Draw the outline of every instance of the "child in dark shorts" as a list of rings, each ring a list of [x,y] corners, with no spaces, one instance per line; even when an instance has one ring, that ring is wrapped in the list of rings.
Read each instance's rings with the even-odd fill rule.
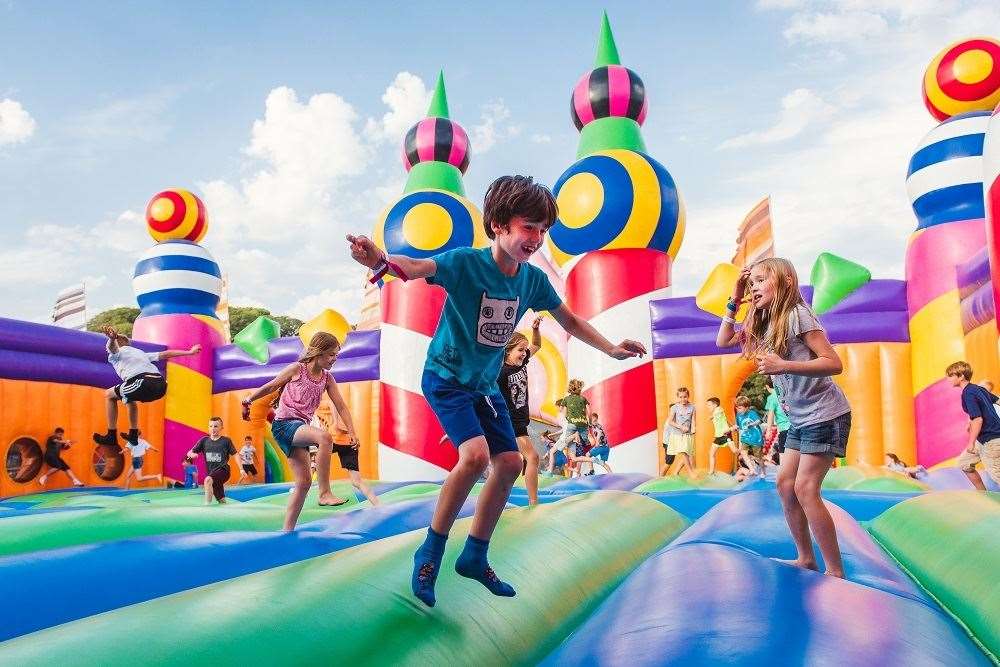
[[[219,504],[226,504],[225,489],[225,483],[229,480],[231,473],[228,459],[238,453],[230,438],[221,434],[223,423],[221,417],[212,417],[209,422],[209,435],[201,438],[187,454],[187,458],[194,459],[199,452],[204,455],[207,473],[204,483],[205,487],[205,504],[210,505],[213,496]]]
[[[507,405],[519,450],[524,460],[524,479],[528,497],[529,505],[537,505],[539,457],[528,433],[528,426],[530,422],[529,407],[527,363],[530,359],[541,347],[541,336],[540,332],[541,316],[536,316],[532,325],[532,336],[531,343],[521,332],[515,332],[505,346],[504,360],[497,379],[497,385]]]
[[[845,456],[851,421],[850,406],[843,392],[829,377],[842,372],[843,366],[816,315],[803,301],[794,267],[787,259],[766,257],[745,268],[738,279],[715,343],[722,348],[740,344],[744,358],[756,363],[758,373],[772,376],[784,411],[790,423],[777,479],[778,490],[798,557],[788,564],[815,570],[819,568],[810,537],[810,530],[820,548],[827,574],[843,578],[844,570],[834,522],[820,495],[822,481],[836,458]],[[741,331],[735,331],[735,314],[743,301],[750,301],[750,306]]]
[[[645,347],[631,340],[614,346],[561,301],[543,271],[527,261],[542,245],[547,231],[555,222],[557,211],[555,199],[547,189],[522,176],[504,176],[493,182],[487,190],[483,211],[483,224],[493,246],[484,249],[456,248],[422,260],[401,255],[388,255],[365,237],[348,236],[353,259],[373,270],[373,280],[391,271],[398,278],[426,278],[429,283],[443,287],[447,294],[442,314],[429,348],[420,389],[453,445],[459,449],[459,460],[443,483],[426,540],[414,555],[411,588],[414,595],[428,606],[435,605],[434,589],[448,536],[457,515],[490,460],[494,468],[479,496],[469,536],[455,566],[457,574],[479,581],[495,596],[514,597],[514,588],[500,579],[489,565],[487,554],[490,539],[523,465],[507,405],[495,386],[505,346],[526,310],[547,311],[570,334],[619,360],[645,354]]]
[[[75,487],[80,487],[84,486],[83,482],[77,477],[66,462],[61,458],[61,452],[71,447],[72,441],[64,439],[64,431],[63,427],[57,427],[47,440],[43,460],[45,464],[49,466],[49,470],[38,478],[38,483],[43,486],[51,475],[57,472],[63,472],[72,482]]]

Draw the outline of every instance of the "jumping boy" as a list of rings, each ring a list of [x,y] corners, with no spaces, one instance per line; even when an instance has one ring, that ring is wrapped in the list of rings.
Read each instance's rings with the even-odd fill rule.
[[[161,352],[147,353],[129,345],[129,338],[117,332],[113,327],[107,326],[102,331],[108,339],[106,346],[109,362],[123,382],[105,391],[108,430],[105,434],[93,433],[93,440],[98,444],[117,449],[117,434],[118,400],[126,405],[129,419],[129,429],[126,439],[132,446],[138,443],[138,403],[158,400],[165,395],[167,387],[165,379],[153,362],[197,354],[201,349],[201,345],[194,345],[188,350],[166,350]]]
[[[479,581],[495,595],[511,597],[516,591],[496,575],[487,560],[488,543],[523,464],[506,403],[495,385],[506,344],[526,310],[547,311],[571,335],[619,360],[646,354],[643,344],[628,339],[615,346],[563,304],[542,270],[526,262],[540,248],[557,215],[556,201],[548,189],[523,176],[503,176],[492,183],[487,190],[483,211],[484,228],[493,245],[485,249],[459,248],[424,259],[385,254],[366,237],[347,236],[353,259],[373,270],[373,281],[390,272],[402,279],[426,278],[429,283],[441,286],[448,293],[439,324],[429,347],[422,380],[422,392],[460,456],[443,484],[425,541],[415,554],[411,584],[414,595],[428,606],[435,605],[434,586],[440,567],[447,537],[458,512],[491,458],[494,469],[479,496],[468,540],[454,567],[459,575]]]

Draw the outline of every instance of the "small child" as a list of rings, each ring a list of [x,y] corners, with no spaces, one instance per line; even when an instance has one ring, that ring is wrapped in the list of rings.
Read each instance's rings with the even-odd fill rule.
[[[927,474],[926,467],[920,465],[909,467],[895,453],[887,452],[884,457],[884,468],[893,472],[904,474],[914,479],[919,479]]]
[[[531,343],[521,332],[514,332],[505,346],[504,359],[497,380],[497,385],[507,404],[519,449],[524,461],[524,479],[528,497],[529,505],[536,505],[538,501],[538,478],[539,458],[528,432],[528,427],[530,422],[529,407],[527,362],[541,347],[541,339],[540,328],[542,317],[537,315],[532,324],[532,336]]]
[[[591,442],[594,444],[589,451],[583,456],[579,456],[572,458],[577,465],[584,463],[595,464],[601,466],[609,475],[612,471],[608,463],[608,459],[610,454],[610,448],[604,428],[599,422],[597,413],[590,413]],[[592,471],[587,474],[594,474]]]
[[[829,376],[843,372],[843,365],[815,314],[803,301],[794,267],[784,258],[765,258],[745,267],[735,285],[717,336],[716,344],[720,349],[740,344],[744,358],[756,363],[757,372],[774,377],[784,411],[790,423],[776,483],[786,519],[798,556],[790,565],[816,570],[818,566],[809,531],[818,543],[829,575],[844,578],[844,571],[835,526],[820,493],[823,480],[836,458],[845,456],[851,425],[851,409],[845,395]],[[751,302],[742,330],[736,332],[734,316],[744,300]]]
[[[43,459],[50,469],[38,478],[38,483],[43,486],[51,475],[57,472],[63,472],[72,482],[75,487],[80,487],[84,486],[83,482],[77,477],[66,462],[61,458],[61,452],[70,448],[72,441],[64,439],[64,431],[63,427],[57,427],[47,440]]]
[[[241,466],[241,471],[240,476],[236,483],[238,486],[245,479],[251,479],[258,474],[256,452],[251,435],[247,435],[244,439],[244,443],[238,453]]]
[[[158,400],[166,394],[167,384],[159,370],[152,362],[199,354],[201,345],[194,345],[188,350],[168,350],[155,353],[147,353],[129,345],[129,338],[117,332],[115,328],[108,326],[102,331],[108,339],[106,346],[109,362],[123,382],[105,391],[108,427],[106,434],[94,433],[93,440],[98,444],[120,451],[117,441],[118,400],[126,405],[130,428],[125,440],[134,445],[138,440],[138,402],[150,402]]]
[[[223,421],[220,417],[214,416],[209,420],[208,429],[208,435],[201,438],[187,454],[187,458],[194,459],[199,452],[204,455],[207,473],[204,481],[205,489],[205,505],[210,505],[213,495],[219,504],[226,504],[225,489],[225,483],[229,480],[231,473],[229,465],[229,458],[238,453],[230,438],[221,434]]]
[[[187,455],[184,460],[183,470],[184,474],[183,488],[187,488],[190,489],[199,487],[197,479],[198,471],[196,464],[194,463],[195,459],[193,456]]]
[[[134,475],[136,481],[143,481],[155,479],[158,482],[162,482],[162,474],[143,475],[142,470],[144,462],[144,455],[146,451],[159,451],[147,441],[141,437],[141,432],[139,430],[136,444],[126,441],[132,460],[132,464],[127,473],[124,482],[124,488],[129,489],[131,480]],[[121,437],[125,438],[124,433]]]
[[[753,457],[758,469],[762,472],[763,468],[761,459],[764,441],[761,427],[762,417],[752,405],[749,397],[741,395],[737,397],[735,402],[736,416],[736,428],[739,433],[740,448]]]
[[[588,442],[589,434],[589,420],[590,408],[589,401],[581,395],[583,383],[580,379],[571,379],[568,384],[566,396],[556,401],[557,406],[565,408],[565,415],[569,430],[575,429],[579,435],[579,443],[574,456],[584,456],[584,445]]]
[[[737,460],[738,451],[730,436],[732,429],[725,412],[721,407],[721,400],[717,397],[711,397],[706,401],[711,414],[714,432],[714,437],[709,454],[709,475],[715,474],[716,465],[716,456],[718,448],[727,447],[734,456],[734,461]]]
[[[995,408],[999,399],[996,395],[984,387],[971,383],[973,368],[965,361],[959,361],[947,366],[946,375],[954,387],[961,388],[961,406],[970,419],[967,448],[961,452],[956,462],[976,489],[982,491],[986,491],[985,485],[975,466],[982,461],[986,472],[1000,485],[1000,419]]]
[[[777,441],[772,443],[772,448],[779,457],[775,460],[780,463],[780,456],[783,452],[790,423],[781,405],[780,399],[772,377],[767,375],[765,383],[768,393],[764,408],[766,413],[767,428],[772,438]]]
[[[426,539],[414,555],[411,590],[427,607],[435,604],[434,588],[450,530],[458,513],[488,462],[492,460],[494,470],[480,493],[467,542],[454,567],[458,575],[481,582],[492,594],[512,598],[516,590],[497,576],[488,561],[488,545],[514,483],[523,466],[507,405],[495,386],[505,346],[514,331],[515,325],[527,310],[548,311],[568,333],[613,358],[621,360],[646,354],[643,344],[628,340],[613,344],[563,303],[543,271],[528,261],[543,245],[546,232],[556,222],[557,203],[549,190],[525,176],[504,176],[494,181],[487,190],[483,210],[483,226],[493,245],[487,248],[456,248],[425,259],[386,254],[367,238],[348,236],[353,259],[373,270],[374,280],[391,271],[400,280],[426,278],[428,283],[442,287],[447,295],[440,320],[429,347],[422,380],[422,392],[458,454],[458,461],[442,485]],[[576,429],[587,433],[586,413]],[[573,399],[577,411],[568,417],[577,419],[580,401]]]
[[[678,476],[682,468],[687,468],[689,477],[694,474],[692,457],[694,453],[695,417],[695,407],[690,401],[690,391],[685,387],[679,387],[676,392],[678,401],[672,405],[665,427],[667,434],[667,455],[680,456],[680,462],[673,474]]]
[[[352,437],[351,432],[338,414],[335,420],[332,449],[332,453],[337,455],[341,466],[348,471],[350,481],[355,489],[361,491],[372,507],[379,507],[381,502],[361,476],[359,469],[359,443],[357,439]]]

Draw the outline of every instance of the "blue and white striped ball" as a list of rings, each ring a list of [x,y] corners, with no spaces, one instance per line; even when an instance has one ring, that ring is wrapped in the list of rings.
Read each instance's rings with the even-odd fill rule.
[[[952,117],[938,125],[924,138],[911,158],[906,181],[908,194],[918,222],[917,230],[945,223],[985,217],[983,190],[983,151],[984,139],[990,116],[990,112],[970,112]]]
[[[171,240],[159,243],[144,253],[136,265],[133,277],[133,288],[143,317],[168,314],[189,314],[215,317],[222,290],[222,276],[220,268],[206,249],[193,242],[181,240]]]

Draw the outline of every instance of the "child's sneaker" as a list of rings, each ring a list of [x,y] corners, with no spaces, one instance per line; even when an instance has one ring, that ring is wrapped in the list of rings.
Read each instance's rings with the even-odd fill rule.
[[[114,448],[118,446],[115,440],[116,431],[110,429],[106,434],[93,433],[93,439],[97,444]]]

